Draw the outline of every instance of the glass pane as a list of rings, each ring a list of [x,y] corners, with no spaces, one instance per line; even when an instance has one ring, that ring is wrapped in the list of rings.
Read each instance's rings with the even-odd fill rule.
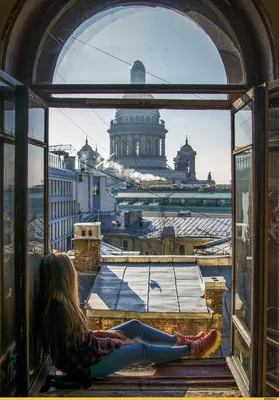
[[[68,7],[53,26],[43,47],[39,61],[37,82],[74,83],[147,83],[171,84],[178,83],[240,83],[244,81],[240,52],[236,45],[236,41],[226,23],[205,0],[192,2],[190,9],[180,1],[175,5],[170,1],[165,2],[166,6],[154,6],[125,4],[105,10],[95,7],[91,0],[81,0]],[[62,50],[61,43],[65,43]],[[129,70],[132,65],[135,69]]]
[[[235,156],[235,198],[236,206],[235,215],[236,220],[235,257],[235,286],[236,290],[235,295],[235,300],[236,308],[235,312],[239,319],[243,321],[243,322],[250,331],[251,327],[251,298],[252,256],[252,240],[251,236],[252,230],[252,177],[251,170],[252,150],[250,149]]]
[[[89,99],[86,104],[90,103],[90,99],[92,99],[92,108],[94,104],[93,101],[96,99],[121,99],[119,98],[128,99],[133,99],[143,100],[148,99],[153,100],[151,99],[166,100],[168,99],[173,100],[197,100],[201,99],[208,100],[206,99],[215,100],[224,100],[228,99],[228,94],[217,94],[219,93],[211,94],[205,94],[201,93],[201,94],[196,93],[190,94],[191,93],[186,94],[160,93],[145,94],[139,93],[116,93],[118,94],[112,93],[99,93],[97,94],[53,94],[52,97],[57,98],[82,99],[80,98]]]
[[[235,328],[234,333],[234,345],[233,352],[234,356],[238,358],[244,370],[248,377],[249,377],[250,373],[250,350],[248,346],[242,337],[239,331]]]
[[[32,374],[39,363],[41,354],[39,344],[37,338],[36,330],[39,326],[37,318],[40,311],[35,307],[38,307],[39,291],[39,269],[41,260],[44,253],[44,167],[44,155],[45,149],[29,144],[28,147],[28,239],[29,261],[29,272],[30,280],[29,284],[30,290],[30,374]]]
[[[44,180],[44,149],[30,144],[28,146],[28,238],[29,252],[35,252],[44,253]]]
[[[29,107],[29,137],[44,142],[45,140],[45,110],[40,106],[34,102],[30,100]]]
[[[236,150],[239,148],[252,144],[252,102],[250,102],[235,114],[235,138],[234,149]]]
[[[1,348],[3,353],[15,340],[15,298],[14,275],[14,160],[15,153],[14,150],[14,146],[9,144],[4,144],[4,226],[4,266],[2,288],[2,304],[3,306],[2,311],[1,330],[0,334],[1,338]]]
[[[274,344],[269,343],[267,347],[267,382],[274,386],[279,390],[279,305],[279,218],[279,97],[270,100],[269,117],[269,147],[268,151],[269,169],[269,178],[268,182],[269,198],[269,211],[268,216],[269,220],[268,233],[268,297],[267,320],[267,334]]]
[[[14,135],[15,131],[15,93],[14,88],[11,87],[4,83],[0,81],[0,92],[3,96],[3,120],[2,125],[0,128],[6,133]]]
[[[267,346],[267,383],[270,384],[278,390],[279,390],[279,347],[273,345],[268,343]],[[267,386],[267,391],[271,390]]]

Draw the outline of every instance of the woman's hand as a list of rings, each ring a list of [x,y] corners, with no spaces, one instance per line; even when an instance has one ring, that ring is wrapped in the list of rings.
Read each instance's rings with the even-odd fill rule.
[[[97,331],[93,331],[93,332],[96,337],[105,338],[112,338],[119,339],[124,341],[127,339],[128,339],[123,333],[122,331],[116,330],[109,330],[107,331],[103,330],[99,330]]]
[[[128,338],[124,340],[120,340],[121,342],[121,346],[126,345],[130,345],[136,343],[134,341]]]
[[[109,333],[109,337],[112,338],[114,338],[119,339],[124,341],[128,339],[128,337],[124,335],[124,333],[122,331],[118,330],[111,330],[107,331]]]

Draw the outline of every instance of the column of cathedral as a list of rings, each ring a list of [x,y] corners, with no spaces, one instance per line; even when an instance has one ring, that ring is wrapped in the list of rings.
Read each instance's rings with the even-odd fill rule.
[[[162,156],[165,157],[165,138],[163,138],[162,141]]]
[[[153,139],[154,143],[153,152],[154,156],[157,156],[157,139],[155,136]]]
[[[147,140],[147,136],[142,134],[140,136],[139,142],[140,140],[140,155],[144,157],[147,153],[146,154]]]

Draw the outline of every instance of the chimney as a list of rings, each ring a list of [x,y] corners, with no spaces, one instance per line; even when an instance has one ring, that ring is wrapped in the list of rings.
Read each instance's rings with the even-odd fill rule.
[[[127,227],[131,226],[139,222],[142,218],[142,211],[140,210],[131,210],[124,213],[124,226]]]
[[[91,223],[78,223],[74,225],[74,237],[75,259],[75,267],[78,272],[92,272],[97,273],[99,269],[100,263],[100,250],[102,237],[101,234],[101,222],[93,222]]]
[[[127,227],[129,226],[129,211],[125,212],[124,213],[124,226]]]

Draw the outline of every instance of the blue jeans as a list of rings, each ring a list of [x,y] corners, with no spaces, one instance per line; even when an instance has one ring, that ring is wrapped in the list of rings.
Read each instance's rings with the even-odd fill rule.
[[[176,342],[176,336],[165,333],[144,324],[137,320],[131,320],[111,329],[113,330],[121,330],[128,338],[137,340],[140,342],[129,345],[124,345],[105,356],[104,359],[90,368],[92,378],[93,377],[97,377],[106,376],[131,365],[135,363],[143,362],[158,363],[165,363],[174,361],[188,355],[190,350],[189,345],[179,346],[174,346]]]

